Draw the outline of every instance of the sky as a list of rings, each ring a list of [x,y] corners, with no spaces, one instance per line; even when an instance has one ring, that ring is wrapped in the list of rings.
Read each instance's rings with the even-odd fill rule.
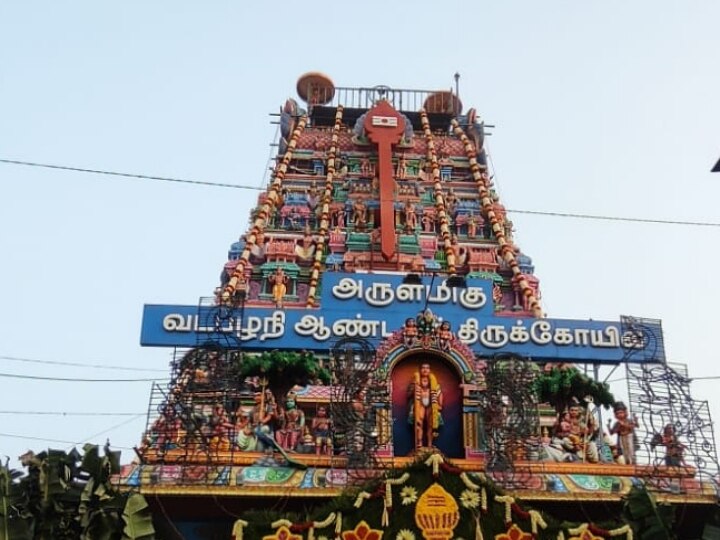
[[[708,172],[720,155],[720,73],[717,69],[719,4],[716,0],[634,1],[379,2],[304,2],[8,0],[0,4],[0,158],[261,187],[276,129],[271,116],[295,91],[296,80],[304,71],[324,71],[340,86],[449,89],[460,72],[460,99],[495,127],[487,141],[501,200],[510,209],[719,223],[720,175]],[[33,168],[0,163],[0,454],[14,458],[28,449],[67,448],[73,443],[112,441],[128,462],[145,426],[151,382],[60,382],[6,377],[13,375],[92,379],[164,379],[172,351],[139,347],[142,308],[145,303],[193,304],[216,288],[229,245],[245,232],[257,192]],[[720,228],[570,219],[510,212],[517,244],[533,258],[543,293],[543,306],[549,317],[612,320],[628,315],[662,319],[669,361],[688,364],[691,377],[716,376],[719,290],[714,273],[720,264]],[[695,398],[708,400],[715,418],[720,418],[719,380],[697,380],[690,386]],[[124,416],[30,415],[17,412],[130,413]],[[105,369],[53,364],[49,361],[125,368]]]

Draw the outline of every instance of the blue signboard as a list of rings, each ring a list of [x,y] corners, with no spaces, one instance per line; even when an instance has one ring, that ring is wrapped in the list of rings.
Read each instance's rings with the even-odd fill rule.
[[[489,356],[501,353],[511,353],[541,361],[560,361],[584,363],[663,362],[662,330],[659,323],[645,323],[642,328],[622,326],[619,322],[499,317],[494,315],[491,281],[469,280],[465,289],[450,288],[442,281],[411,285],[403,284],[400,276],[330,273],[323,277],[320,309],[233,308],[218,306],[145,305],[140,343],[145,346],[191,347],[212,344],[225,347],[256,350],[281,348],[327,350],[340,339],[349,337],[366,339],[374,347],[403,327],[407,318],[413,318],[427,306],[440,318],[449,322],[455,335],[478,355]]]

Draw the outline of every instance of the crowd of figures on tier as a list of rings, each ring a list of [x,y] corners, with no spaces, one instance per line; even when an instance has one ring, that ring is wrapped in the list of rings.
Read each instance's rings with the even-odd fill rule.
[[[298,403],[298,395],[293,391],[288,392],[280,405],[271,390],[263,385],[228,411],[223,403],[194,398],[194,392],[201,392],[208,372],[200,370],[194,382],[194,391],[173,393],[149,431],[146,448],[153,448],[160,457],[175,449],[185,450],[194,455],[201,453],[273,451],[320,455],[333,455],[344,451],[338,442],[343,436],[336,428],[349,422],[361,423],[366,419],[364,393],[347,404],[352,418],[343,417],[339,423],[334,422],[327,403]],[[520,440],[512,440],[516,435],[504,430],[514,412],[504,407],[488,409],[485,414],[487,449],[491,454],[521,447],[528,448],[523,457],[514,455],[510,459],[564,462],[636,464],[638,419],[630,415],[624,402],[616,402],[613,407],[613,418],[603,427],[599,420],[600,409],[589,399],[583,402],[573,398],[566,410],[556,416],[555,424],[542,427],[539,434]],[[429,362],[422,360],[409,380],[400,382],[407,384],[407,414],[408,434],[414,441],[414,451],[434,446],[443,424],[444,391]],[[408,319],[403,334],[406,346],[435,346],[441,349],[453,339],[449,325],[434,323],[429,309],[414,319]],[[651,436],[648,447],[663,454],[659,460],[666,466],[684,466],[686,446],[679,440],[674,424],[666,424],[662,431]]]
[[[180,401],[165,405],[149,432],[147,446],[156,450],[159,456],[175,449],[183,449],[195,452],[269,451],[274,448],[308,454],[333,455],[333,424],[326,405],[316,405],[313,417],[306,417],[305,411],[298,406],[296,392],[288,392],[282,406],[278,405],[271,391],[267,389],[254,394],[254,404],[250,406],[242,405],[230,412],[220,403],[192,403],[184,404]]]
[[[638,419],[629,417],[626,405],[622,402],[616,402],[613,407],[614,420],[608,420],[606,430],[602,429],[596,417],[597,409],[591,411],[587,404],[583,405],[576,398],[564,413],[558,416],[554,425],[550,428],[544,427],[540,436],[538,456],[540,460],[562,462],[613,463],[631,465],[637,464],[636,453],[639,443],[636,434]],[[669,466],[685,466],[685,445],[681,443],[675,432],[674,424],[667,424],[661,433],[655,434],[650,444],[651,449],[664,446],[663,464]]]

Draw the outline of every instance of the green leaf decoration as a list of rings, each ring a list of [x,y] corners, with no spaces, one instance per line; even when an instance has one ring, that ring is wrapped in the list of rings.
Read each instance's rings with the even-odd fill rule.
[[[153,540],[155,532],[152,521],[152,516],[145,498],[140,493],[131,493],[128,498],[122,517],[125,524],[123,531],[123,539],[136,540]]]

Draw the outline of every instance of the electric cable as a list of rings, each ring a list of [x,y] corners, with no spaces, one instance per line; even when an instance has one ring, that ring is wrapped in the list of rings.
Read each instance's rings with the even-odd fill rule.
[[[190,184],[208,187],[215,187],[264,191],[261,187],[218,182],[146,175],[94,169],[57,165],[0,158],[0,163],[80,172],[150,180],[155,180]],[[712,222],[647,218],[615,216],[565,212],[512,209],[505,209],[510,213],[552,217],[593,220],[598,220],[637,223],[709,227],[720,227],[720,222]]]
[[[40,416],[44,415],[51,416],[135,416],[145,414],[144,412],[139,413],[135,412],[75,412],[53,411],[0,411],[0,414],[17,415],[36,415]]]
[[[0,355],[0,360],[5,360],[19,362],[66,366],[81,367],[97,369],[103,369],[129,371],[136,371],[159,372],[166,373],[167,369],[148,368],[130,367],[96,364],[87,364],[75,362],[54,361],[33,359],[20,357]]]
[[[0,163],[43,168],[62,170],[120,177],[137,179],[162,181],[187,184],[198,185],[209,187],[218,187],[259,191],[263,188],[218,182],[186,179],[120,172],[59,165],[6,159],[0,159]]]
[[[146,382],[169,381],[169,379],[148,378],[128,379],[102,379],[80,378],[67,378],[57,377],[41,376],[27,375],[8,373],[0,373],[0,377],[33,380],[55,381],[62,382],[82,382],[105,383],[124,382],[122,383],[137,382]]]

